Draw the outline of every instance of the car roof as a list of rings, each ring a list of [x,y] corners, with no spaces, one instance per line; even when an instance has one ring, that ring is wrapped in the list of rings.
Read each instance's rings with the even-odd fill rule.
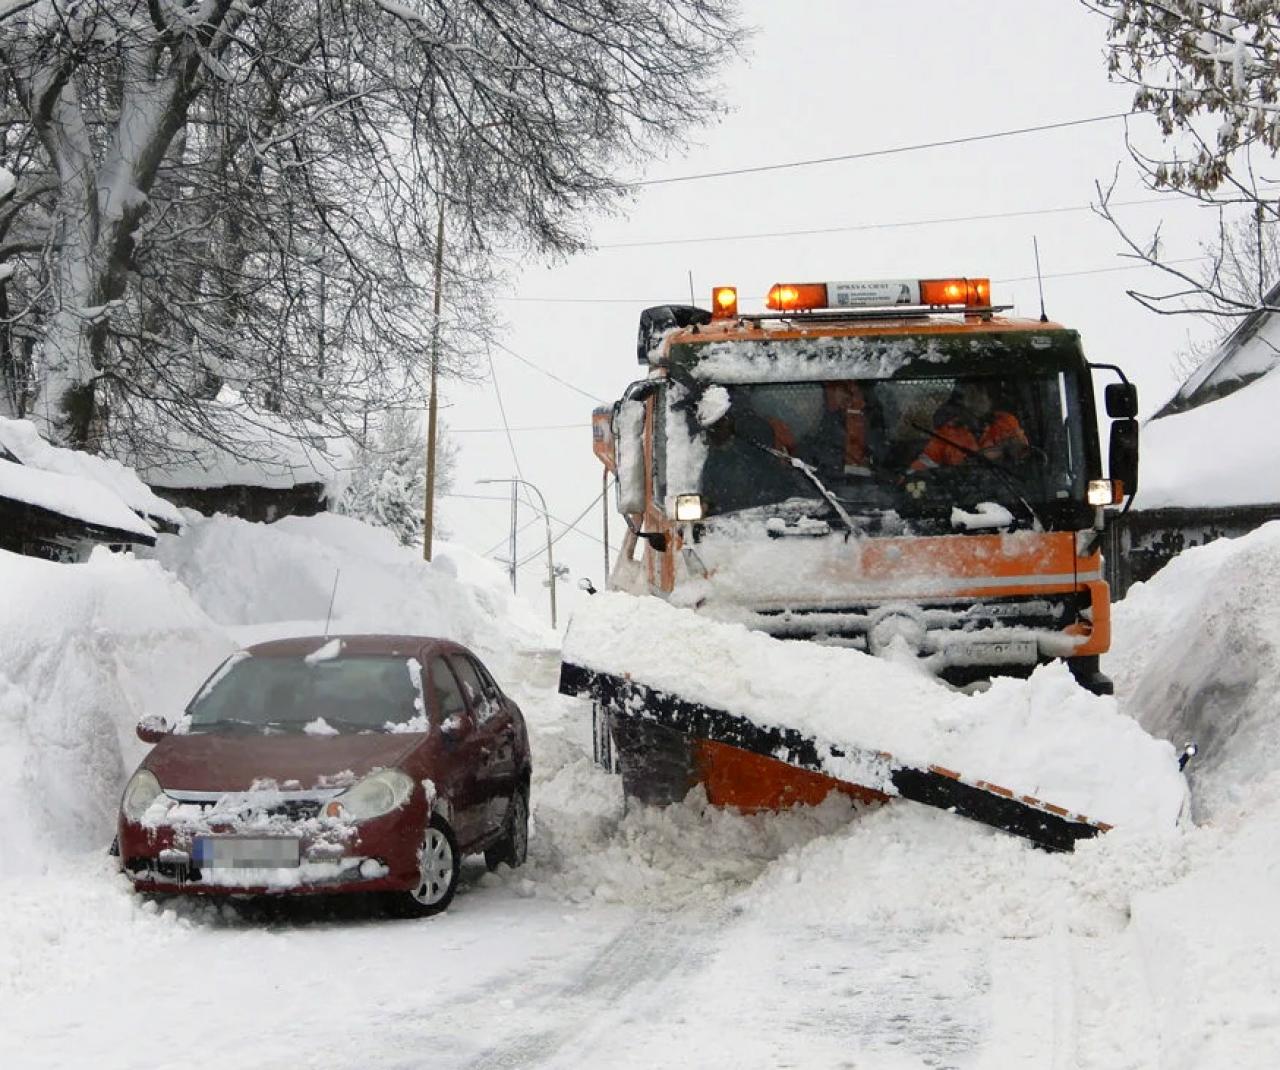
[[[472,653],[460,644],[444,638],[402,634],[328,634],[285,638],[257,643],[244,648],[253,657],[300,657],[312,653],[336,639],[341,641],[343,656],[413,656],[422,657],[434,654],[461,653],[468,654]]]

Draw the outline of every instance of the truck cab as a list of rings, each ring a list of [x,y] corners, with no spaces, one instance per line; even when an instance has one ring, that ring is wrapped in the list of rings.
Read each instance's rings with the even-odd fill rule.
[[[776,285],[762,314],[741,314],[732,287],[714,290],[711,310],[664,306],[644,312],[637,353],[647,373],[594,419],[596,453],[617,478],[618,504],[629,530],[609,583],[786,638],[854,647],[874,655],[912,660],[949,683],[964,685],[996,675],[1025,675],[1049,659],[1064,658],[1081,685],[1100,694],[1112,691],[1097,662],[1109,643],[1109,594],[1098,544],[1104,508],[1130,499],[1137,480],[1136,391],[1125,379],[1107,388],[1107,416],[1112,417],[1109,473],[1104,473],[1092,374],[1077,333],[1054,322],[1008,318],[990,302],[988,280],[964,278]]]

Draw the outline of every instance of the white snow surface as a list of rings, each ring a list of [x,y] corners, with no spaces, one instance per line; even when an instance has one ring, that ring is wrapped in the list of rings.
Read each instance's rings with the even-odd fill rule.
[[[1149,736],[1136,721],[1116,711],[1114,700],[1084,693],[1061,663],[1038,669],[1027,682],[1002,679],[977,696],[949,691],[914,667],[849,649],[776,639],[734,623],[712,621],[657,599],[612,592],[594,596],[578,609],[565,638],[564,659],[594,669],[629,674],[634,681],[749,718],[760,725],[790,727],[825,744],[888,754],[919,769],[934,764],[1041,799],[1112,825],[1173,833],[1186,794],[1172,745]],[[884,790],[888,771],[859,769],[847,778]],[[845,762],[828,754],[823,767],[840,777]]]
[[[1280,639],[1267,619],[1270,574],[1280,574],[1280,536],[1273,530],[1189,552],[1115,608],[1115,648],[1106,665],[1121,687],[1120,707],[1173,737],[1220,722],[1191,768],[1201,824],[1170,836],[1121,827],[1064,855],[1049,855],[993,830],[902,801],[868,811],[839,798],[784,814],[743,815],[706,806],[699,792],[665,810],[623,805],[618,780],[590,764],[588,704],[555,695],[556,659],[546,632],[512,603],[492,565],[453,547],[429,567],[364,526],[332,517],[263,526],[195,518],[187,536],[163,540],[158,562],[99,555],[81,566],[0,555],[0,948],[0,1065],[30,1070],[78,1065],[90,1049],[97,1068],[130,1068],[179,1050],[187,1068],[348,1067],[472,1067],[827,1067],[1271,1069],[1280,1046],[1280,842],[1280,735],[1273,712]],[[327,604],[335,561],[357,581],[337,595],[343,618],[392,630],[416,622],[473,643],[526,713],[534,750],[532,841],[526,867],[492,873],[467,859],[458,896],[446,914],[414,923],[380,917],[364,904],[139,901],[104,850],[121,781],[143,749],[131,732],[141,712],[173,713],[238,639],[315,627]],[[1007,685],[1005,700],[1062,701],[1054,677]],[[901,697],[948,705],[952,697],[932,682]]]
[[[152,492],[133,470],[114,460],[79,451],[54,446],[42,437],[33,423],[26,420],[13,420],[0,417],[0,445],[6,448],[26,466],[100,484],[120,499],[130,510],[175,525],[181,525],[182,517],[177,507]]]

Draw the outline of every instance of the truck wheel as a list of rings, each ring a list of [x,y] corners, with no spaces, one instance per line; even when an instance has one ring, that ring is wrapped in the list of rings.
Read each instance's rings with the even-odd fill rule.
[[[514,868],[523,864],[527,856],[528,830],[528,788],[521,783],[510,800],[502,837],[484,851],[487,868],[493,870],[502,863]]]
[[[1114,682],[1100,670],[1100,660],[1098,655],[1066,658],[1070,671],[1082,688],[1096,695],[1114,695]]]
[[[618,762],[621,768],[624,794],[642,803],[662,806],[682,801],[696,780],[691,748],[688,739],[676,731],[634,718],[616,715],[611,718]]]

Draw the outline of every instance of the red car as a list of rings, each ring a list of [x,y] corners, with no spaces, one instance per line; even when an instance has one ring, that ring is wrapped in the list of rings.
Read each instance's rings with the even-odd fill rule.
[[[444,911],[455,893],[462,855],[482,852],[491,867],[525,861],[531,757],[523,716],[471,651],[446,640],[409,636],[325,636],[265,642],[231,656],[203,685],[176,726],[148,717],[138,725],[139,738],[156,744],[125,787],[118,822],[118,848],[123,868],[139,892],[241,894],[387,892],[411,915]]]

